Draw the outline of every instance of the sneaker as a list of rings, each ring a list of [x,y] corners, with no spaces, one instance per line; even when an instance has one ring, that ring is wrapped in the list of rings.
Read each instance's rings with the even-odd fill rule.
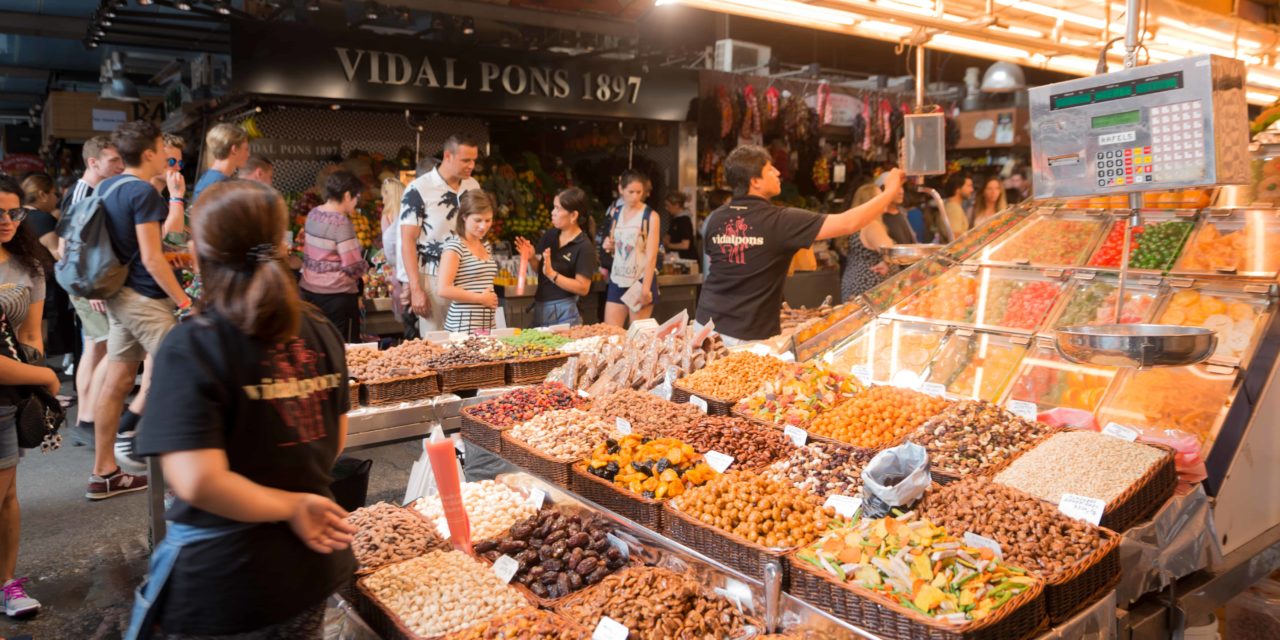
[[[84,428],[77,422],[69,427],[66,431],[75,446],[83,446],[94,447],[96,442],[96,437],[93,429]]]
[[[136,431],[131,430],[122,433],[118,433],[114,447],[115,459],[122,470],[135,475],[147,474],[147,465],[145,460],[135,454],[134,450]]]
[[[148,485],[148,478],[144,475],[137,475],[129,474],[118,469],[113,473],[105,477],[95,475],[91,475],[86,496],[89,500],[102,500],[126,493],[144,490]]]
[[[25,592],[24,584],[29,580],[25,577],[9,581],[3,585],[2,592],[4,611],[7,616],[14,618],[27,617],[36,614],[41,607],[40,603]]]

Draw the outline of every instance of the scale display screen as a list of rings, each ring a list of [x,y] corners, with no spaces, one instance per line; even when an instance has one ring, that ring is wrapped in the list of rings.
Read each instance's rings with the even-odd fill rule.
[[[1179,71],[1092,88],[1050,95],[1050,110],[1056,110],[1100,103],[1180,89],[1184,86],[1182,72]]]
[[[1111,127],[1115,126],[1136,125],[1140,123],[1141,119],[1141,110],[1133,110],[1131,111],[1108,114],[1091,118],[1091,128],[1096,129]]]

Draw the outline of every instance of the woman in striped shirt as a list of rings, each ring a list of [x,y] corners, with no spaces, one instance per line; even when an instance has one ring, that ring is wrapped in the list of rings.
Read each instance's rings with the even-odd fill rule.
[[[474,189],[461,195],[456,223],[456,233],[444,245],[438,273],[438,290],[441,297],[450,301],[444,327],[449,332],[471,332],[492,330],[495,326],[495,310],[499,304],[494,288],[494,279],[499,271],[492,255],[492,246],[483,240],[492,225],[494,208],[491,196],[482,190]]]
[[[357,201],[363,189],[363,183],[349,171],[336,171],[327,177],[325,184],[326,202],[308,213],[304,230],[305,240],[301,286],[303,299],[319,308],[326,317],[336,326],[347,343],[358,342],[361,326],[359,301],[362,278],[368,268],[350,216],[355,214]]]

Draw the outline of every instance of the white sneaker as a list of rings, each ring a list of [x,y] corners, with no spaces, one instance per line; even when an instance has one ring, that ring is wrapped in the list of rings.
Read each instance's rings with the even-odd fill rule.
[[[133,475],[144,475],[148,472],[146,461],[134,453],[136,431],[128,431],[117,435],[114,450],[114,456],[119,467],[126,473]]]
[[[24,584],[29,581],[26,577],[8,581],[3,585],[2,594],[5,615],[14,618],[31,616],[37,613],[41,607],[40,603],[25,592]]]

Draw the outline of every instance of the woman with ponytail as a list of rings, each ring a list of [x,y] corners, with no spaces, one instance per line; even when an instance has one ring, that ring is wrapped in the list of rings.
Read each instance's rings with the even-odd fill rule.
[[[342,339],[316,308],[303,304],[283,259],[287,212],[283,200],[269,187],[235,179],[210,186],[201,196],[191,223],[195,260],[206,290],[194,316],[171,331],[156,354],[151,396],[137,443],[141,455],[157,455],[176,500],[167,513],[168,533],[152,554],[148,579],[140,588],[127,638],[158,637],[169,639],[232,635],[238,638],[321,638],[325,601],[355,570],[349,547],[354,532],[329,491],[330,471],[344,444],[349,397]]]

